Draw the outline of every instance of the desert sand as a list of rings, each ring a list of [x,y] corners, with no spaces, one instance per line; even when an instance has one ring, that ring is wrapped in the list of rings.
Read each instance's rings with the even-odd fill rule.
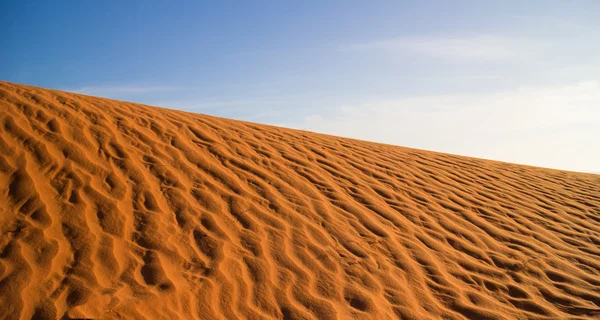
[[[560,171],[411,149],[190,113],[15,84],[0,81],[0,319],[56,319],[60,318],[135,319],[583,319],[600,317],[600,175]]]

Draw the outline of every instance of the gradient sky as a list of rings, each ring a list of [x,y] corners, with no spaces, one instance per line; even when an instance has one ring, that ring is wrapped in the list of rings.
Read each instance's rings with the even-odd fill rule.
[[[154,1],[2,1],[0,5],[0,79],[15,82],[149,104],[195,112],[443,152],[584,172],[600,172],[600,1],[543,1],[238,1],[190,2]]]

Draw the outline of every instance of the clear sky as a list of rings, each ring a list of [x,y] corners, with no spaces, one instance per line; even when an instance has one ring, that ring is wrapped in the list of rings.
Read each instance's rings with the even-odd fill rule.
[[[144,103],[195,112],[450,153],[584,172],[600,172],[600,1],[274,1],[5,1],[0,2],[0,79],[8,81]]]

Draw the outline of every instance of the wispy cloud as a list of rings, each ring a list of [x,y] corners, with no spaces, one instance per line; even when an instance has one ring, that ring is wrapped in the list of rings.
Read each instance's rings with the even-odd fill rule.
[[[456,61],[481,62],[490,62],[509,61],[515,59],[525,53],[532,48],[532,43],[519,38],[490,34],[476,34],[474,35],[458,35],[450,36],[446,35],[436,36],[402,37],[355,44],[343,47],[342,50],[363,51],[381,51],[394,54],[403,53],[412,53],[431,57]]]
[[[119,86],[89,86],[73,89],[67,90],[77,93],[89,95],[110,96],[115,95],[132,94],[136,94],[155,93],[160,92],[179,91],[186,90],[186,88],[177,86],[139,86],[121,85]]]
[[[304,118],[301,122],[283,124],[296,128],[337,135],[446,152],[527,164],[581,171],[597,170],[600,159],[600,146],[596,140],[600,135],[600,111],[597,107],[600,103],[600,81],[588,81],[567,85],[526,88],[487,94],[461,94],[409,97],[351,105],[339,106],[328,112],[317,113]]]
[[[166,107],[180,109],[188,111],[217,109],[222,111],[239,110],[250,106],[255,107],[268,105],[281,104],[290,100],[285,98],[275,97],[262,97],[260,98],[236,99],[224,99],[219,98],[211,99],[173,99],[156,101],[154,104]]]

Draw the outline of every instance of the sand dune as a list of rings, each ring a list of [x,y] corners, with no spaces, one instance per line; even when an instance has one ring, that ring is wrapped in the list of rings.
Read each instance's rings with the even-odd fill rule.
[[[436,153],[274,127],[1,82],[0,83],[0,319],[112,318],[143,319],[576,319],[600,318],[600,176],[538,168]]]

